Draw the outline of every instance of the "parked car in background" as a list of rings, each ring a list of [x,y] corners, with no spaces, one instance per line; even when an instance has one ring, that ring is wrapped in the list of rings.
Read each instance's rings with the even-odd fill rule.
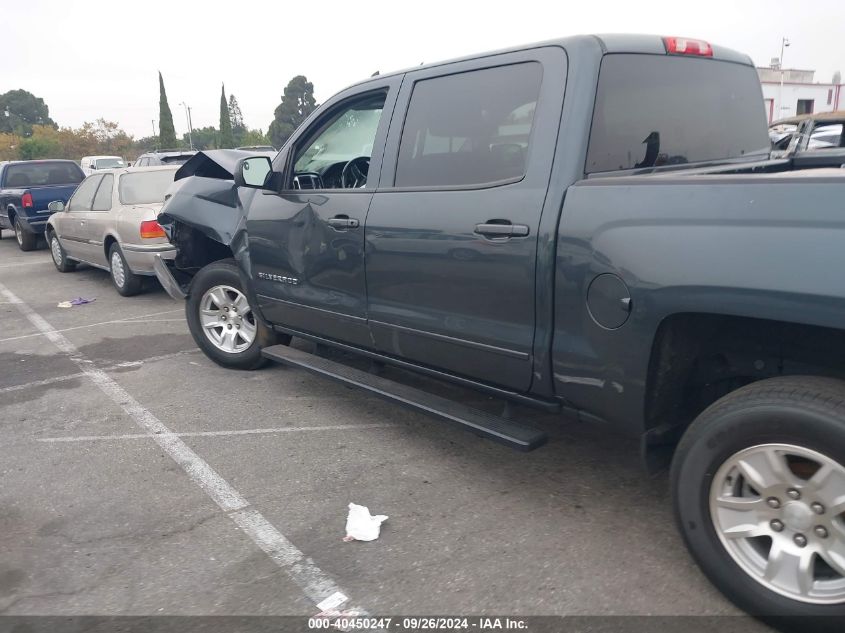
[[[830,165],[838,159],[841,164],[845,164],[845,111],[830,112],[801,115],[774,122],[769,126],[769,134],[773,144],[773,157],[790,158],[797,167],[809,167]]]
[[[173,150],[157,150],[140,155],[132,165],[134,167],[146,167],[166,165],[182,165],[198,152],[195,150],[187,150],[175,149]]]
[[[123,158],[118,156],[86,156],[81,159],[80,165],[86,176],[97,170],[125,168],[127,165]]]
[[[13,229],[19,246],[24,251],[34,250],[38,244],[38,238],[43,232],[50,213],[47,205],[52,201],[67,201],[78,185],[84,179],[84,174],[78,164],[69,160],[39,160],[29,161],[0,162],[0,235],[3,229]]]
[[[771,159],[759,77],[749,56],[701,41],[671,37],[613,35],[574,37],[372,77],[327,100],[298,128],[273,160],[224,149],[208,156],[220,173],[198,158],[179,168],[179,182],[158,218],[178,250],[173,261],[155,260],[156,271],[168,293],[186,299],[186,316],[193,339],[208,357],[224,367],[250,369],[271,359],[340,381],[526,451],[545,442],[544,432],[518,423],[507,405],[499,417],[377,374],[378,363],[389,364],[514,402],[625,432],[636,438],[651,469],[669,465],[677,526],[705,574],[736,603],[754,615],[826,616],[841,626],[845,610],[845,286],[836,272],[845,268],[845,169],[833,168],[804,169],[795,161]],[[294,336],[375,361],[372,373],[287,345]],[[623,494],[620,498],[619,551],[638,545],[624,535],[637,520],[637,500]],[[649,534],[649,548],[667,535]]]
[[[55,266],[61,272],[70,272],[81,262],[109,271],[114,288],[125,297],[136,294],[142,289],[144,277],[154,275],[153,258],[158,255],[166,259],[174,256],[175,250],[169,243],[162,228],[155,219],[164,201],[165,193],[172,184],[177,165],[152,168],[134,168],[97,172],[84,180],[66,205],[60,199],[48,205],[54,213],[48,223],[46,235]]]
[[[245,151],[271,152],[277,152],[277,149],[270,145],[255,145],[253,146],[244,146],[235,148],[235,149]]]

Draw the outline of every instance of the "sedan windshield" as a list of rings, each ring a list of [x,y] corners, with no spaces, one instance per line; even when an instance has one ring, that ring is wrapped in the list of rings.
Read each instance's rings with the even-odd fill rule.
[[[119,183],[119,195],[121,203],[126,205],[135,204],[163,204],[166,191],[173,182],[176,169],[162,169],[162,170],[128,173],[121,176]]]

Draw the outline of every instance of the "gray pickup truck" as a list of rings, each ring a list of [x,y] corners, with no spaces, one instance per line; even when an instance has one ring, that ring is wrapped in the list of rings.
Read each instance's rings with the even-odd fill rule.
[[[212,360],[226,367],[252,369],[272,359],[362,388],[524,450],[542,445],[545,434],[518,423],[518,408],[495,416],[286,344],[294,336],[414,371],[500,397],[504,402],[562,412],[639,437],[649,469],[670,465],[678,527],[700,567],[735,603],[756,616],[845,616],[845,345],[845,172],[833,168],[797,169],[789,159],[772,160],[760,84],[749,57],[705,42],[676,38],[614,35],[574,37],[371,77],[326,101],[295,133],[273,160],[230,152],[202,152],[183,165],[159,219],[179,251],[174,262],[157,261],[158,277],[174,297],[185,298],[187,319],[195,341]]]

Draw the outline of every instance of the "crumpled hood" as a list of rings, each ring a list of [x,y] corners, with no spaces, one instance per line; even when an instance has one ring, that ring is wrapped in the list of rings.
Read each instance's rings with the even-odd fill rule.
[[[239,160],[252,156],[267,156],[271,158],[275,157],[275,152],[259,152],[229,149],[207,150],[199,152],[192,157],[177,170],[174,177],[175,181],[192,176],[233,180],[234,171]]]

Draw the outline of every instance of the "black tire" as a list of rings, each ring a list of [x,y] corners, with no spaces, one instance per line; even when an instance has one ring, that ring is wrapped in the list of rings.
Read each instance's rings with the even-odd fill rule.
[[[724,594],[746,612],[772,621],[779,628],[800,624],[800,630],[826,630],[845,615],[845,602],[830,604],[811,603],[779,593],[756,580],[737,563],[720,540],[710,512],[710,489],[720,467],[742,450],[765,444],[787,444],[816,452],[841,465],[845,465],[845,383],[835,379],[816,377],[784,377],[760,381],[742,388],[720,399],[702,412],[686,431],[674,456],[671,474],[676,520],[687,546],[703,571]],[[781,523],[779,531],[794,539],[789,526],[785,529]],[[828,519],[839,525],[844,519],[841,514]],[[808,503],[812,493],[807,492],[802,503]],[[793,503],[786,497],[783,508]]]
[[[45,234],[48,246],[51,252],[51,257],[56,269],[60,272],[65,273],[74,271],[78,263],[68,259],[65,251],[56,235],[50,231]]]
[[[255,336],[248,348],[237,352],[228,352],[219,348],[210,340],[201,324],[201,303],[207,292],[218,286],[228,286],[245,295],[236,264],[232,258],[211,263],[200,270],[192,280],[189,294],[186,303],[186,316],[190,332],[199,348],[214,362],[226,368],[248,370],[258,369],[269,362],[260,354],[263,348],[276,344],[290,342],[290,337],[278,334],[264,325],[253,314],[252,319],[255,325]]]
[[[38,235],[27,230],[16,216],[15,221],[15,234],[20,250],[27,252],[30,251],[36,250],[38,246]]]
[[[129,267],[118,244],[114,243],[110,248],[109,253],[110,277],[114,287],[121,296],[128,297],[136,295],[143,289],[143,277],[132,272]],[[120,269],[115,266],[114,259],[119,258]],[[120,283],[121,277],[118,270],[122,270],[122,283]]]

